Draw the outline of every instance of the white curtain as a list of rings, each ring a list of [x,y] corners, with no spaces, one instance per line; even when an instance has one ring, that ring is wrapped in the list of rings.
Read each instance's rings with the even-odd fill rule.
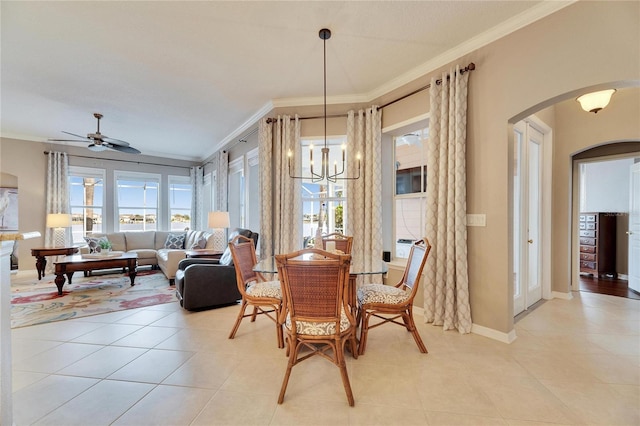
[[[428,144],[427,167],[427,183],[426,236],[433,245],[425,267],[424,296],[424,308],[425,320],[434,324],[443,326],[443,330],[456,329],[461,333],[470,333],[472,324],[469,301],[468,280],[466,213],[466,129],[468,73],[462,74],[459,67],[442,76],[441,84],[432,79],[430,90],[430,140]]]
[[[260,192],[261,197],[260,238],[260,254],[262,258],[278,254],[291,252],[302,248],[302,223],[301,204],[302,188],[300,179],[293,179],[289,176],[288,165],[288,151],[294,152],[294,156],[292,160],[294,167],[293,172],[300,174],[295,165],[300,164],[300,123],[297,114],[293,120],[288,116],[279,116],[276,120],[262,119],[259,124]]]
[[[68,175],[69,171],[68,157],[67,153],[59,152],[49,152],[47,162],[46,193],[46,200],[45,213],[70,213],[70,195]],[[54,235],[54,229],[50,228],[45,228],[45,247],[53,247],[55,242]],[[64,243],[65,247],[71,247],[72,243],[72,232],[71,228],[65,228],[64,233]],[[53,267],[57,256],[53,256],[47,263],[47,273],[53,272]]]
[[[352,178],[357,172],[357,163],[356,156],[360,154],[361,161],[360,178],[356,180],[349,180],[347,187],[347,226],[344,234],[354,236],[352,251],[352,264],[369,269],[374,263],[378,265],[382,257],[382,190],[381,175],[382,171],[381,160],[381,113],[375,105],[367,110],[349,111],[347,119],[347,169]],[[380,282],[380,276],[365,275],[363,279],[365,284],[373,281]]]
[[[191,218],[191,227],[195,230],[202,230],[207,229],[207,215],[203,210],[203,197],[204,175],[204,168],[199,166],[190,168],[190,179],[192,187]]]

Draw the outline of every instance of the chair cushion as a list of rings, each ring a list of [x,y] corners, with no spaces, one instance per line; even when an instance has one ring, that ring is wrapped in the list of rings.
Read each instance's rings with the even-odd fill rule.
[[[300,321],[296,321],[296,330],[298,334],[318,336],[335,334],[335,322],[322,322]],[[346,331],[352,326],[343,308],[341,313],[340,328],[341,333]],[[284,324],[287,329],[291,330],[291,319],[288,313]]]
[[[245,292],[250,296],[255,297],[266,297],[282,299],[281,286],[280,282],[277,280],[273,281],[257,282],[250,283]]]
[[[409,300],[410,293],[404,290],[392,286],[380,284],[365,284],[357,288],[357,298],[360,305],[372,303],[397,304],[401,304]]]

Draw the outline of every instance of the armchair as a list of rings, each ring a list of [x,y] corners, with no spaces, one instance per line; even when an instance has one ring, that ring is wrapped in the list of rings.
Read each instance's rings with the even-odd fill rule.
[[[188,310],[197,310],[237,303],[242,297],[238,290],[236,279],[236,272],[228,246],[220,259],[192,258],[183,259],[179,263],[175,278],[176,294],[181,306]],[[230,235],[229,241],[238,235],[253,239],[254,245],[257,245],[259,234],[247,229],[236,228]]]

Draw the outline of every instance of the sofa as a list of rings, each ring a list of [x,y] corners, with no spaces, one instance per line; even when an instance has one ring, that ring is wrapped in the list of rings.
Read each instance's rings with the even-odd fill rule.
[[[238,289],[235,269],[228,246],[220,259],[189,258],[180,260],[175,280],[176,290],[176,295],[182,307],[187,310],[200,310],[237,303],[242,297]],[[247,229],[237,228],[230,233],[229,241],[239,234],[252,239],[257,246],[259,234]]]
[[[111,244],[111,249],[115,251],[133,252],[138,254],[138,266],[150,265],[154,268],[159,267],[173,286],[179,261],[186,259],[186,251],[193,248],[210,249],[214,247],[214,235],[206,231],[187,230],[183,232],[169,231],[131,231],[108,233],[93,233],[87,237],[89,245],[80,251],[86,253],[90,251],[91,240],[98,240],[105,237]],[[166,244],[171,233],[171,243],[178,241],[177,236],[184,235],[184,241],[179,248],[169,248],[179,246]]]

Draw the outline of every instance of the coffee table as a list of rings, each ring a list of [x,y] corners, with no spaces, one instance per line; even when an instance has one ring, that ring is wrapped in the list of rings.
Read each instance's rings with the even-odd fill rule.
[[[62,289],[65,282],[65,274],[70,285],[71,284],[73,273],[79,271],[85,272],[94,270],[120,268],[126,269],[130,278],[131,286],[133,286],[137,270],[137,263],[138,255],[135,253],[123,253],[119,255],[104,256],[86,257],[88,255],[78,255],[66,256],[59,261],[55,263],[55,283],[58,289],[58,295],[62,295]]]

